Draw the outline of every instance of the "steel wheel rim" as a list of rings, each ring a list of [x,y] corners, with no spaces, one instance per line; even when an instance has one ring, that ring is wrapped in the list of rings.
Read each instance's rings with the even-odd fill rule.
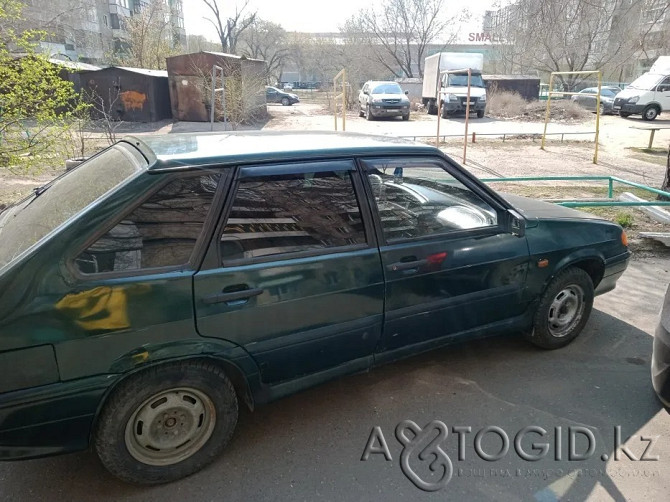
[[[650,109],[646,111],[646,118],[649,119],[655,118],[656,114],[656,110],[654,108],[650,108]]]
[[[551,335],[557,338],[561,338],[569,335],[572,331],[580,322],[583,316],[585,308],[583,289],[577,285],[573,284],[565,287],[555,296],[550,306],[548,314],[548,330]]]
[[[181,387],[162,391],[151,396],[140,404],[127,422],[125,430],[125,445],[132,457],[145,464],[157,466],[173,465],[187,459],[201,449],[212,435],[216,422],[216,410],[213,402],[204,392],[188,387]]]

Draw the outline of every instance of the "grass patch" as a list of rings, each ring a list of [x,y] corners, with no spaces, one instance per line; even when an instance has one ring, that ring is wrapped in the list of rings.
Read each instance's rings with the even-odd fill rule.
[[[633,227],[634,219],[633,215],[627,212],[618,214],[615,218],[615,222],[619,224],[622,228],[629,228]]]

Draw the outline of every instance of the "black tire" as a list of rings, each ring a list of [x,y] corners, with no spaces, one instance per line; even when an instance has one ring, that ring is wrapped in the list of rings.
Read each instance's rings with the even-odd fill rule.
[[[410,116],[409,112],[408,114],[402,116],[402,120],[405,121],[409,121]]]
[[[445,106],[444,107],[444,103],[442,103],[441,106],[441,115],[442,119],[448,119],[448,112]]]
[[[619,116],[623,118],[626,118],[630,116],[632,114],[627,112],[621,111],[619,111]]]
[[[483,110],[478,110],[477,113],[477,118],[483,118],[485,114],[485,111]]]
[[[359,117],[365,117],[365,112],[361,106],[360,105],[359,103]]]
[[[439,111],[437,106],[434,100],[430,100],[428,103],[428,114],[431,115],[437,115]]]
[[[587,322],[592,309],[594,296],[594,287],[590,276],[582,269],[572,267],[562,271],[553,278],[542,295],[533,319],[533,325],[530,331],[525,334],[526,338],[536,346],[546,349],[556,349],[567,345],[579,335]],[[576,304],[574,315],[569,315],[573,304]],[[561,320],[561,313],[565,314]],[[565,326],[560,325],[565,321]]]
[[[281,104],[284,106],[289,106],[291,104],[289,98],[285,97],[284,96],[281,100]]]
[[[366,104],[365,115],[366,120],[371,121],[374,119],[370,109],[370,105],[368,104],[367,106]]]
[[[654,105],[649,105],[651,106],[646,107],[642,113],[642,116],[645,121],[651,121],[655,120],[659,113],[658,107]]]
[[[238,417],[238,402],[233,386],[221,368],[206,361],[170,363],[146,369],[130,377],[115,388],[102,409],[94,430],[93,440],[96,451],[103,465],[114,475],[124,481],[136,484],[149,485],[170,482],[191,475],[210,463],[221,453],[233,435]],[[163,442],[163,428],[172,427],[171,432],[178,436],[184,430],[184,422],[179,425],[181,419],[200,435],[190,446],[186,446],[191,438],[181,445],[164,449],[160,454],[176,456],[190,455],[180,459],[168,459],[171,463],[160,465],[160,460],[150,459],[156,452],[146,447],[152,438]],[[161,400],[159,396],[173,393],[177,400],[182,396],[181,404],[187,401],[189,389],[209,399],[200,415],[193,415],[184,420],[184,413],[178,419],[179,408],[167,408],[164,414],[151,400]],[[145,424],[140,417],[143,409],[157,413],[153,421]],[[133,438],[143,434],[148,438],[145,445]],[[139,460],[136,455],[146,454],[153,464]],[[211,418],[202,419],[208,410],[214,418],[213,425]],[[197,429],[207,427],[208,435]],[[176,418],[165,418],[168,414],[175,414]],[[168,436],[167,441],[176,439]],[[161,429],[161,419],[165,425]],[[188,453],[190,447],[193,451]]]

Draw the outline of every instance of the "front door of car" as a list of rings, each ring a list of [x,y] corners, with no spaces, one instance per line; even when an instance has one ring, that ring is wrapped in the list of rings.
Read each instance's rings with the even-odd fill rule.
[[[440,158],[410,158],[385,158],[363,161],[364,173],[375,207],[373,212],[380,234],[379,239],[386,284],[385,320],[383,336],[377,351],[392,357],[393,351],[412,345],[432,342],[439,338],[453,336],[508,320],[523,314],[527,306],[523,293],[529,257],[526,239],[512,234],[502,225],[507,209],[470,178],[465,176]]]
[[[355,164],[350,160],[239,167],[227,200],[222,221],[209,249],[202,268],[195,276],[194,288],[197,329],[202,336],[227,339],[245,348],[257,362],[264,382],[273,384],[347,364],[353,369],[363,369],[369,365],[382,328],[384,285],[380,258],[374,234],[371,230],[369,205],[357,202],[363,190],[360,177],[354,175]]]
[[[656,94],[656,99],[661,105],[663,111],[667,111],[670,110],[670,77],[666,77],[657,87]]]

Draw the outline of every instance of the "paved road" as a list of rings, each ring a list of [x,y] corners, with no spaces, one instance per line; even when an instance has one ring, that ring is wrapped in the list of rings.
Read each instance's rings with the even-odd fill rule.
[[[205,471],[168,486],[149,488],[128,487],[107,475],[93,454],[85,452],[61,457],[0,465],[0,499],[21,501],[64,500],[190,501],[253,500],[542,500],[667,500],[670,487],[670,415],[659,405],[650,386],[649,365],[653,333],[666,284],[670,279],[670,260],[649,259],[632,263],[617,290],[597,299],[594,313],[583,335],[566,349],[550,352],[536,350],[515,336],[476,342],[440,350],[385,366],[366,374],[344,378],[244,414],[229,450]],[[450,426],[470,426],[473,432],[465,435],[465,460],[458,460],[458,435],[451,433],[442,444],[453,465],[453,478],[442,490],[431,493],[420,491],[400,470],[402,448],[394,433],[397,423],[410,419],[422,427],[436,419]],[[502,460],[489,462],[476,457],[473,436],[488,426],[499,426],[512,441],[509,452]],[[551,444],[547,457],[537,462],[524,461],[514,453],[513,436],[525,426],[541,426],[550,433],[544,440],[531,434],[521,444],[531,454],[531,441]],[[569,427],[587,427],[593,434],[596,450],[587,461],[567,461]],[[640,458],[647,444],[640,436],[655,438],[646,456],[659,456],[658,461],[613,460],[614,427],[618,425],[633,457]],[[387,462],[382,454],[372,454],[366,462],[360,460],[374,426],[380,426],[393,460]],[[416,454],[432,439],[430,435],[417,451],[408,446],[408,465],[426,481],[432,473]],[[493,455],[501,449],[502,439],[488,432],[480,443],[484,452]],[[555,427],[562,427],[562,461],[555,461]],[[586,452],[588,445],[584,435],[576,434],[576,453]]]

